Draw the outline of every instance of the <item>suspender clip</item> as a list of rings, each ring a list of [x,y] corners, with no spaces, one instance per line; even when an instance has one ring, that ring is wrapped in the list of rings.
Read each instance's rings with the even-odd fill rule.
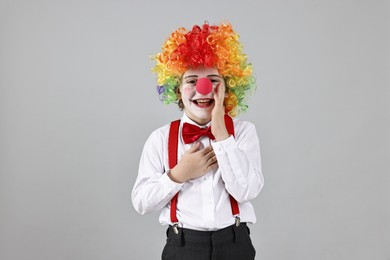
[[[179,229],[178,231],[179,225],[179,223],[177,222],[173,224],[173,230],[176,235],[179,234]]]
[[[240,218],[238,214],[236,217],[235,215],[235,223],[236,227],[239,227],[241,222],[240,223]]]

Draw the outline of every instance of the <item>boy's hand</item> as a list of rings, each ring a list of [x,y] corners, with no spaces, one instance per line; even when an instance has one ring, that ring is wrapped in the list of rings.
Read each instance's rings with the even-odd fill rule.
[[[225,88],[224,84],[219,83],[213,92],[214,94],[214,100],[215,104],[213,109],[211,113],[211,129],[212,133],[217,141],[221,141],[227,139],[229,136],[228,132],[226,128],[224,118],[225,112],[225,108],[223,104],[224,103],[225,93]]]
[[[168,175],[172,180],[176,182],[181,183],[200,177],[206,174],[212,167],[216,166],[217,160],[211,146],[207,147],[203,149],[200,149],[200,143],[198,142],[191,147],[183,156],[176,166],[172,169]]]

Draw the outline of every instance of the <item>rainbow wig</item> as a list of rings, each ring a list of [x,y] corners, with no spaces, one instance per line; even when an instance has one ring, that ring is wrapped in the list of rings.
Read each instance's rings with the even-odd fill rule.
[[[226,112],[232,116],[236,116],[237,112],[244,111],[248,108],[244,99],[247,92],[255,88],[255,81],[252,75],[252,65],[247,62],[247,57],[242,51],[242,44],[238,41],[239,35],[233,30],[231,25],[223,23],[218,26],[211,26],[206,22],[201,26],[195,25],[190,32],[184,28],[180,28],[173,32],[168,40],[162,45],[162,52],[154,56],[156,64],[152,70],[157,74],[157,81],[158,85],[157,90],[161,100],[167,104],[177,101],[177,89],[180,84],[181,78],[185,71],[191,68],[195,68],[200,66],[217,68],[219,72],[225,80],[227,93],[224,102]]]

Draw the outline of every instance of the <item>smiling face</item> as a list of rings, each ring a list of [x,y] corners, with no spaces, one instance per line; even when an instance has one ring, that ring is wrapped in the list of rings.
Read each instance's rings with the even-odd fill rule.
[[[211,121],[211,112],[214,106],[214,96],[213,92],[206,95],[198,93],[196,90],[196,84],[198,79],[203,78],[207,78],[211,80],[212,84],[213,91],[214,91],[218,84],[225,84],[223,79],[216,68],[210,68],[198,67],[200,68],[191,69],[187,70],[183,75],[182,80],[180,87],[181,98],[183,102],[184,107],[184,111],[188,117],[200,125],[204,125]]]

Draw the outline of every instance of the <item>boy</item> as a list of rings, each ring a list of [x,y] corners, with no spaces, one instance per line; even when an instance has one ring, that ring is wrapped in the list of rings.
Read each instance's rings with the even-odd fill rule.
[[[132,192],[132,199],[135,209],[142,214],[161,209],[160,224],[169,225],[167,232],[167,241],[162,254],[162,259],[194,259],[198,260],[221,259],[254,259],[255,251],[250,238],[247,223],[256,223],[255,212],[250,201],[258,195],[264,183],[261,167],[260,148],[255,128],[252,123],[232,119],[239,111],[246,109],[244,98],[246,92],[254,87],[251,65],[247,63],[246,57],[238,40],[238,35],[228,23],[210,27],[206,22],[202,27],[195,25],[190,32],[182,27],[175,31],[163,46],[162,52],[157,55],[154,70],[158,77],[158,91],[161,99],[166,103],[176,102],[184,112],[180,121],[175,121],[156,130],[152,133],[145,144],[140,162],[138,176]]]

